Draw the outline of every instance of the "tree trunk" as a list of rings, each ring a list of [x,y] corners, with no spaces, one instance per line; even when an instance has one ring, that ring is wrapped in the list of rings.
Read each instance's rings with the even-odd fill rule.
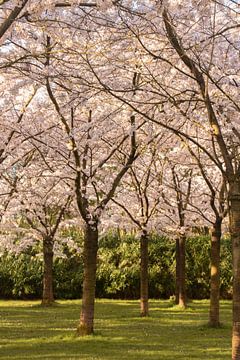
[[[180,307],[185,308],[186,306],[186,287],[185,282],[186,284],[185,275],[185,237],[184,235],[179,237],[180,238],[176,240],[176,302]]]
[[[149,315],[148,293],[148,240],[149,242],[148,236],[146,232],[143,232],[140,239],[141,243],[140,245],[141,259],[140,284],[141,282],[140,291],[140,296],[141,312],[141,316],[145,317]]]
[[[232,244],[233,270],[233,317],[232,340],[232,360],[240,360],[240,181],[236,181],[234,184],[230,184],[229,196],[230,206],[230,229]]]
[[[179,238],[177,238],[176,241],[175,258],[176,265],[175,272],[176,279],[175,288],[175,304],[178,305],[179,303]]]
[[[96,224],[92,225],[87,224],[85,225],[84,248],[84,274],[83,283],[82,306],[80,318],[80,322],[77,331],[80,336],[82,336],[93,334],[94,328],[94,305],[95,299],[96,277],[97,260],[98,240],[98,229]]]
[[[43,264],[44,268],[43,277],[43,288],[42,305],[52,305],[54,301],[53,290],[53,245],[54,243],[52,238],[50,237],[45,237],[43,240]]]
[[[218,219],[215,223],[211,235],[211,266],[210,289],[210,301],[209,322],[210,327],[217,327],[220,325],[219,316],[219,307],[220,285],[220,250],[221,228],[222,220]]]

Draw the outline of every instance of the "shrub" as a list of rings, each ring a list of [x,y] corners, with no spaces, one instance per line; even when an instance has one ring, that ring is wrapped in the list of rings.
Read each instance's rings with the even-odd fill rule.
[[[100,239],[99,245],[97,279],[96,296],[113,298],[134,299],[139,297],[139,287],[140,281],[139,274],[140,262],[139,257],[140,243],[134,234],[111,232]],[[17,255],[4,254],[0,259],[0,297],[5,298],[40,298],[42,290],[42,261],[41,256],[36,256],[33,249],[27,252]],[[174,294],[175,282],[175,241],[153,233],[149,242],[149,297],[154,298],[168,298]],[[210,240],[207,235],[190,237],[186,241],[186,281],[188,298],[209,298],[210,262]],[[56,258],[54,262],[54,290],[56,298],[79,298],[82,292],[83,266],[82,255],[66,246],[64,253],[65,257]],[[226,299],[231,297],[231,247],[229,239],[223,239],[221,247],[221,296]],[[76,232],[75,239],[81,247],[82,237]]]

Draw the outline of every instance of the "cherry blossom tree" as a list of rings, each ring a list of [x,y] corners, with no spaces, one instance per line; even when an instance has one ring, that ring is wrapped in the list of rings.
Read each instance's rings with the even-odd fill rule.
[[[237,32],[239,27],[238,16],[238,4],[232,1],[227,4],[223,2],[216,2],[202,3],[197,6],[183,2],[172,2],[161,3],[159,8],[143,20],[143,16],[139,15],[141,22],[136,23],[131,19],[123,19],[127,30],[138,40],[135,44],[135,52],[138,58],[139,80],[137,92],[139,97],[130,98],[128,90],[130,83],[119,86],[120,81],[114,81],[109,77],[103,78],[94,64],[89,62],[90,67],[100,86],[140,115],[181,136],[206,154],[209,158],[221,171],[227,184],[230,214],[230,228],[233,245],[233,270],[234,274],[233,289],[233,359],[240,358],[239,301],[240,297],[239,274],[239,237],[237,229],[239,228],[239,170],[238,157],[239,131],[238,120],[239,108],[237,99],[238,93],[238,71],[236,67],[239,50]],[[118,75],[127,79],[127,73],[131,73],[131,67],[127,67]],[[200,139],[196,136],[198,129],[202,127],[204,136]],[[123,58],[120,51],[117,58],[116,62]],[[125,42],[121,41],[122,49]],[[155,111],[153,116],[153,106]],[[223,52],[226,56],[222,57]]]
[[[1,77],[2,81],[1,92],[2,98],[0,103],[2,115],[0,127],[2,135],[2,139],[0,153],[0,177],[1,187],[0,194],[1,198],[0,211],[0,220],[6,210],[16,189],[17,184],[20,179],[20,177],[16,175],[16,169],[21,162],[24,167],[27,167],[32,158],[32,149],[29,148],[21,134],[21,126],[27,119],[25,116],[27,111],[31,104],[37,92],[37,88],[32,87],[28,88],[28,83],[20,80],[19,84],[15,83],[11,83],[11,74],[6,74]],[[21,93],[21,87],[26,90],[26,94]]]
[[[150,123],[145,129],[145,134],[149,140],[145,142],[145,150],[140,151],[141,155],[130,169],[128,176],[123,181],[116,195],[111,201],[125,211],[125,213],[140,234],[140,300],[141,316],[145,317],[149,315],[148,288],[148,245],[151,232],[156,231],[156,225],[160,220],[158,210],[162,200],[162,194],[160,189],[164,171],[162,165],[157,158],[158,150],[161,149],[161,143],[164,143],[164,136],[160,133],[156,133]],[[113,208],[111,212],[119,212]]]
[[[76,131],[71,131],[68,120],[63,114],[59,105],[58,101],[52,91],[50,83],[47,84],[49,96],[62,123],[69,140],[72,151],[73,163],[75,175],[75,191],[77,204],[79,212],[85,223],[84,232],[84,275],[83,290],[82,309],[79,328],[78,329],[79,334],[84,335],[93,333],[94,305],[96,278],[97,255],[98,241],[98,225],[103,211],[108,203],[112,198],[119,183],[124,175],[130,167],[135,159],[137,146],[135,136],[135,117],[131,115],[129,132],[117,137],[111,134],[111,127],[107,132],[107,137],[104,136],[99,127],[97,114],[90,109],[88,115],[84,131],[85,135],[82,141],[83,145],[79,148],[76,138]],[[121,167],[114,165],[114,154],[121,152],[123,157],[123,164]],[[102,140],[102,146],[97,150],[98,140]],[[126,141],[130,138],[130,146],[129,151]],[[102,158],[99,159],[99,151],[103,152]],[[110,161],[110,172],[106,170],[108,165]],[[72,110],[71,112],[72,120],[74,115]],[[101,169],[103,173],[100,175]],[[114,126],[113,131],[115,132]]]
[[[65,185],[64,188],[61,183],[55,184],[57,185],[52,184],[50,189],[46,186],[44,186],[44,191],[42,191],[38,180],[35,185],[39,186],[38,190],[32,191],[34,190],[30,187],[28,191],[31,190],[31,194],[24,194],[25,196],[21,198],[21,204],[23,207],[21,214],[29,226],[35,231],[42,241],[43,249],[43,284],[42,305],[50,305],[54,302],[53,279],[53,267],[54,245],[55,239],[61,223],[69,207],[73,195],[67,195],[68,193]],[[65,190],[63,196],[59,196],[63,189]],[[42,182],[47,179],[41,178]],[[27,196],[27,202],[25,199]]]
[[[26,54],[34,60],[25,63],[26,55],[22,55],[24,62],[19,61],[20,57],[12,62],[7,59],[7,65],[3,63],[3,67],[12,66],[16,63],[16,69],[34,82],[40,84],[41,89],[37,101],[46,100],[44,89],[45,83],[48,99],[52,104],[52,111],[48,111],[48,119],[44,119],[46,127],[34,136],[30,130],[32,142],[38,152],[45,158],[44,153],[34,142],[44,143],[47,148],[56,146],[55,150],[70,170],[70,177],[75,185],[76,200],[80,214],[85,222],[84,260],[85,265],[83,291],[83,301],[79,332],[86,335],[93,332],[94,301],[98,236],[98,225],[101,214],[107,204],[113,196],[118,184],[135,159],[136,153],[136,146],[135,133],[137,128],[141,126],[141,121],[136,125],[135,115],[131,114],[119,105],[114,105],[110,108],[108,100],[103,97],[93,97],[95,91],[87,88],[88,79],[81,77],[85,69],[81,69],[81,62],[77,63],[75,59],[80,59],[79,53],[84,52],[87,45],[86,30],[82,37],[82,48],[77,48],[71,52],[69,45],[65,43],[65,39],[59,44],[61,28],[56,33],[56,28],[48,23],[48,15],[44,20],[49,26],[47,30],[47,35],[42,33],[38,27],[38,19],[29,24],[30,29],[26,29],[27,35],[20,47],[25,54],[27,41],[31,43],[34,36],[41,38],[43,42],[39,47],[38,54],[33,48],[33,53]],[[53,129],[58,134],[52,143],[46,131]],[[63,56],[66,45],[68,50],[61,59],[52,54],[59,51]],[[115,153],[121,154],[122,162],[120,166]],[[74,74],[68,64],[75,63],[76,68]],[[62,137],[59,138],[59,125],[63,128]],[[107,112],[103,109],[102,102],[107,104]],[[119,120],[121,115],[125,117],[125,122]],[[86,84],[80,84],[83,78]],[[46,162],[50,169],[52,164]],[[60,145],[65,143],[65,149]],[[59,23],[55,18],[54,24]],[[76,30],[70,29],[70,33]],[[66,81],[68,75],[70,81]],[[43,109],[40,116],[43,117]],[[111,174],[115,169],[115,175]],[[109,186],[104,186],[104,182]]]
[[[136,133],[145,122],[154,123],[169,134],[176,134],[190,148],[210,194],[212,209],[220,223],[225,210],[224,200],[228,197],[229,224],[233,247],[233,360],[240,359],[240,248],[239,229],[240,225],[239,106],[238,102],[239,70],[237,66],[239,57],[239,4],[234,1],[204,1],[197,3],[183,1],[137,2],[127,1],[85,1],[23,1],[2,0],[0,33],[2,56],[0,62],[0,70],[9,77],[6,86],[12,81],[14,85],[10,92],[25,88],[27,95],[37,90],[36,103],[39,109],[24,99],[28,109],[21,111],[14,98],[12,110],[5,109],[6,118],[0,128],[4,128],[15,111],[14,124],[3,134],[4,144],[0,151],[1,163],[1,191],[4,198],[2,209],[6,209],[17,186],[5,172],[12,171],[18,162],[16,153],[8,150],[18,148],[18,157],[25,160],[26,168],[36,152],[46,161],[45,150],[50,148],[65,166],[61,176],[74,184],[76,200],[79,212],[85,223],[85,270],[82,313],[79,330],[83,335],[93,332],[94,296],[97,248],[98,242],[98,225],[107,205],[113,197],[120,182],[134,162],[137,155]],[[221,172],[223,186],[218,189],[209,180],[209,162]],[[183,192],[180,188],[180,170],[175,165],[172,174],[179,202]],[[218,245],[220,233],[219,228],[212,235]],[[5,94],[0,107],[4,109],[8,100]],[[205,153],[204,166],[197,155]],[[47,160],[44,166],[52,167]],[[39,125],[38,118],[42,121],[43,127]]]
[[[204,199],[205,204],[209,204],[209,209],[205,210],[204,204],[197,208],[194,204],[191,204],[199,213],[206,223],[209,223],[211,227],[211,270],[210,293],[209,325],[213,327],[217,327],[220,325],[219,314],[220,281],[220,245],[222,233],[222,223],[229,210],[226,195],[227,195],[227,191],[225,179],[217,167],[213,165],[205,155],[198,152],[194,152],[192,148],[188,146],[190,154],[195,161],[200,171],[201,177],[205,184],[206,189]],[[204,184],[201,184],[201,189],[204,189]]]
[[[44,272],[43,279],[43,290],[42,305],[50,305],[54,302],[52,269],[53,263],[53,251],[54,243],[60,224],[63,219],[72,199],[72,192],[63,174],[61,177],[61,166],[56,159],[51,158],[53,152],[46,147],[44,143],[40,144],[39,133],[28,137],[22,128],[22,134],[27,141],[30,151],[28,156],[18,160],[3,177],[11,184],[12,188],[11,198],[8,203],[8,210],[5,205],[3,217],[3,231],[9,222],[13,223],[17,236],[20,231],[22,234],[16,244],[16,249],[20,240],[20,249],[22,247],[31,245],[30,237],[41,242],[43,250],[43,268]],[[13,231],[9,231],[8,238],[13,236]],[[38,142],[37,152],[34,146],[34,142]]]
[[[233,133],[230,137],[224,130],[221,114],[219,114],[217,106],[213,104],[213,97],[208,88],[208,84],[205,79],[205,75],[222,94],[222,85],[217,84],[216,74],[212,75],[212,71],[209,67],[213,62],[212,58],[216,53],[212,51],[212,56],[207,72],[202,70],[202,56],[200,66],[195,62],[183,46],[177,31],[174,27],[170,16],[166,9],[163,10],[163,16],[169,41],[185,65],[191,72],[199,88],[200,93],[204,101],[206,112],[210,126],[212,130],[212,135],[213,141],[218,146],[224,166],[223,171],[228,187],[228,192],[230,220],[230,229],[232,238],[233,250],[233,318],[232,359],[240,359],[240,334],[239,321],[240,313],[238,309],[240,300],[239,271],[240,273],[239,264],[239,235],[237,230],[239,226],[239,209],[240,205],[239,198],[240,191],[239,186],[239,172],[238,155],[235,144],[239,141],[239,134],[237,126],[234,122],[235,113],[239,112],[235,99],[234,89],[231,95],[231,84],[228,95],[224,92],[224,97],[229,100],[230,106],[234,106],[236,110],[229,121],[232,123]],[[239,50],[232,47],[232,56],[236,55]],[[229,32],[229,35],[234,42],[234,33]],[[214,13],[216,18],[216,9]],[[215,40],[217,43],[217,36]]]
[[[179,169],[179,166],[173,165],[171,168],[172,174],[172,178],[173,188],[175,192],[176,196],[177,208],[179,230],[179,235],[176,240],[176,304],[183,308],[186,308],[187,298],[186,294],[185,263],[185,249],[186,233],[185,229],[186,223],[186,211],[189,205],[190,199],[192,182],[192,178],[193,172],[191,168]]]

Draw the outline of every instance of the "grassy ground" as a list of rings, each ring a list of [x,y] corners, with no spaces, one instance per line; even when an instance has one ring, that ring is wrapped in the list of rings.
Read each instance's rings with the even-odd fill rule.
[[[170,305],[169,301],[151,301],[151,317],[144,319],[139,317],[138,301],[122,301],[98,300],[96,306],[95,335],[79,339],[75,335],[75,330],[79,315],[80,301],[74,301],[59,301],[57,305],[50,308],[42,308],[37,301],[0,301],[0,359],[11,359],[21,360],[25,359],[74,360],[172,360],[176,358],[180,360],[196,359],[201,360],[225,360],[230,358],[231,316],[231,307],[230,302],[222,302],[221,310],[223,326],[218,329],[211,329],[207,327],[208,307],[208,301],[195,301],[190,304],[190,308],[184,311]]]

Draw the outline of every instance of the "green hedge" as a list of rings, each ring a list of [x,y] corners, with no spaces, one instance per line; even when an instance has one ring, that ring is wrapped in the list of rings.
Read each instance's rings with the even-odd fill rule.
[[[106,236],[101,238],[99,244],[97,280],[96,297],[105,297],[129,299],[139,298],[139,240],[131,234],[110,233]],[[7,254],[3,255],[0,260],[0,298],[40,298],[42,286],[42,258],[34,253],[34,248],[26,253],[14,256]],[[175,278],[175,242],[164,237],[155,235],[151,237],[149,248],[149,258],[150,262],[149,273],[149,294],[151,298],[168,298],[174,294]],[[187,290],[189,298],[209,298],[209,284],[210,268],[209,263],[210,241],[207,236],[197,236],[186,240]],[[83,272],[82,256],[76,252],[69,251],[66,246],[65,257],[54,259],[54,289],[56,298],[77,298],[81,296]],[[229,240],[222,240],[221,255],[221,297],[226,298],[231,298],[231,249]],[[77,240],[81,245],[81,239]]]

